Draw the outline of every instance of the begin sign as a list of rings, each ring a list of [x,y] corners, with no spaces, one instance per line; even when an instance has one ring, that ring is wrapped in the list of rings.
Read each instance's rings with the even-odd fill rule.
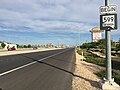
[[[104,15],[100,15],[100,28],[101,30],[112,29],[117,29],[117,14],[106,14]]]
[[[100,14],[115,14],[117,11],[117,7],[114,5],[110,5],[112,6],[101,6],[100,9]]]

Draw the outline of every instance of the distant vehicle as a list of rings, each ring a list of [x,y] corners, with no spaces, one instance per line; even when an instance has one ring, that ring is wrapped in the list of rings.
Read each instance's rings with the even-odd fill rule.
[[[38,47],[33,47],[33,51],[34,50],[38,49]]]
[[[8,48],[8,51],[16,50],[16,48],[14,47],[10,48]]]

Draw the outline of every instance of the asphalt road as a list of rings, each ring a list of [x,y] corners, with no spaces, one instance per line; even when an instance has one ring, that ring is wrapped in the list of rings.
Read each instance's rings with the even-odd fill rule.
[[[75,63],[75,49],[73,48],[68,48],[70,49],[55,50],[47,51],[32,53],[15,55],[5,56],[0,57],[0,88],[3,90],[72,90],[72,86],[71,88],[72,82],[72,74],[74,70]],[[18,68],[20,69],[15,69]],[[30,64],[31,63],[33,64]],[[25,67],[22,67],[23,66]]]

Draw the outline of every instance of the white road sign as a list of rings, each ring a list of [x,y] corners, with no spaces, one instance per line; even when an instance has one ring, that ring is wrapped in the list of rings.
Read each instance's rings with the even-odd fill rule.
[[[101,6],[100,9],[100,14],[113,14],[117,13],[117,7],[114,5],[110,5],[112,6]]]
[[[108,16],[103,16],[102,19],[103,23],[103,27],[107,27],[108,26],[114,28],[115,22],[115,16],[114,15],[110,15]]]
[[[100,15],[100,26],[101,30],[103,30],[107,28],[113,29],[117,29],[117,14],[109,14],[107,15]]]

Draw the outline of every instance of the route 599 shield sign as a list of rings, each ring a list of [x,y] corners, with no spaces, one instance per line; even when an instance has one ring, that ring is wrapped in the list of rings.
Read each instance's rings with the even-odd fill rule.
[[[100,15],[100,29],[103,30],[113,29],[117,29],[117,14],[106,14],[104,15]]]

